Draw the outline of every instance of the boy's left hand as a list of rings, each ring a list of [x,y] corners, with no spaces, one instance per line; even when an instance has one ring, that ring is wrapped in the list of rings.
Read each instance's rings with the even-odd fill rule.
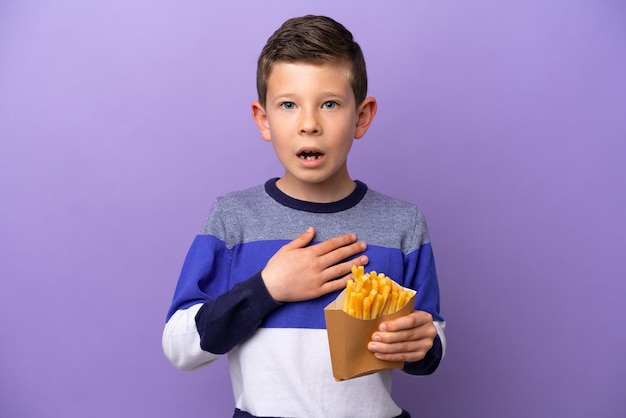
[[[437,333],[432,317],[428,312],[420,311],[415,311],[405,316],[393,320],[382,322],[379,326],[378,330],[372,335],[372,340],[368,345],[368,349],[375,354],[378,359],[389,361],[398,361],[411,362],[423,359],[432,346]]]

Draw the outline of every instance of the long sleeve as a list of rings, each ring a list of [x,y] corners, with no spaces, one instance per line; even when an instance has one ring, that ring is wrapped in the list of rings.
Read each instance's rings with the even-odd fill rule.
[[[264,285],[260,273],[260,269],[264,263],[263,259],[253,261],[257,264],[247,266],[252,272],[246,274],[240,270],[233,272],[233,253],[238,251],[237,247],[229,246],[226,241],[219,205],[210,214],[202,232],[196,236],[187,253],[166,319],[162,342],[165,355],[179,369],[194,369],[209,363],[249,337],[259,325],[265,316],[279,305],[272,299]]]
[[[200,345],[203,350],[216,354],[225,354],[235,346],[249,338],[259,326],[265,316],[281,304],[273,300],[266,288],[259,272],[249,279],[234,286],[233,289],[223,294],[216,299],[206,301],[199,310],[195,317],[197,330],[200,337]]]
[[[414,309],[429,312],[433,317],[433,321],[438,333],[433,342],[433,346],[422,360],[415,362],[406,362],[403,369],[406,373],[414,375],[425,375],[433,373],[437,368],[445,355],[446,343],[444,330],[445,322],[440,313],[439,287],[433,252],[429,237],[425,220],[421,212],[417,211],[415,218],[415,228],[412,235],[414,241],[411,246],[416,249],[407,253],[404,258],[404,284],[418,291]]]
[[[214,299],[210,299],[202,303],[198,303],[188,308],[175,311],[165,325],[162,340],[163,349],[166,356],[174,366],[182,370],[193,370],[209,364],[220,355],[225,353],[252,335],[267,314],[280,305],[271,298],[264,285],[261,276],[258,274],[243,282],[238,284],[231,290]]]

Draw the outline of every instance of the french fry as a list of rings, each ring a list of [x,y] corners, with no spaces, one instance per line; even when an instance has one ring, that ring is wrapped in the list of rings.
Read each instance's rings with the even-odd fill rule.
[[[398,296],[398,292],[397,289],[393,289],[391,295],[391,299],[390,303],[386,312],[387,314],[390,313],[394,312],[396,309]]]
[[[385,283],[382,293],[382,302],[381,311],[379,311],[383,314],[386,314],[391,300],[390,297],[391,289],[391,285],[387,283]]]
[[[352,272],[354,279],[355,283],[355,287],[354,292],[358,292],[362,290],[364,283],[363,277],[364,273],[364,269],[363,266],[353,266],[352,268]]]
[[[369,292],[368,298],[370,302],[370,304],[373,304],[374,301],[377,294],[378,294],[377,290],[373,289]]]
[[[374,271],[367,273],[364,272],[364,267],[353,265],[351,270],[353,278],[347,281],[343,310],[351,316],[361,319],[374,319],[383,315],[392,313],[400,310],[413,295],[414,291],[401,286],[383,273],[378,273]]]
[[[378,293],[379,286],[379,282],[377,276],[373,276],[375,277],[370,276],[371,289],[377,291]]]
[[[363,293],[364,297],[369,295],[370,291],[370,287],[368,282],[365,279],[362,283],[360,291],[360,293]]]
[[[368,296],[366,299],[365,297],[363,301],[362,318],[360,319],[371,319],[371,300]]]
[[[406,293],[402,291],[400,293],[399,291],[397,303],[395,309],[396,311],[400,309],[404,306],[405,303]]]
[[[356,317],[360,319],[363,319],[363,300],[364,296],[363,292],[359,292],[354,296],[355,316]]]
[[[380,294],[376,294],[375,300],[371,310],[371,316],[374,318],[378,317],[380,313],[382,305],[382,295]]]
[[[346,290],[347,288],[346,296],[344,300],[344,304],[343,309],[346,312],[348,312],[350,308],[350,300],[352,296],[355,284],[353,279],[349,279],[347,283]]]
[[[356,317],[355,297],[355,293],[352,291],[350,292],[346,292],[345,298],[343,302],[348,301],[348,310],[346,311],[345,308],[345,303],[344,306],[344,310],[351,316]]]

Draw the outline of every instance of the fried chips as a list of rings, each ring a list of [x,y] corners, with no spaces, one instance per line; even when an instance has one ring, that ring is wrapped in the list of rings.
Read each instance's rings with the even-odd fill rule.
[[[346,293],[343,306],[343,311],[353,317],[360,319],[374,319],[387,314],[393,313],[403,308],[415,293],[415,291],[403,287],[382,273],[378,273],[374,271],[367,273],[364,272],[364,267],[354,265],[352,268],[353,279],[349,280],[346,287]]]

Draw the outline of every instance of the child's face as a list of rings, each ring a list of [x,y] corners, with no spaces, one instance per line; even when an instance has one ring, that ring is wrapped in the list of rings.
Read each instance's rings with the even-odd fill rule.
[[[264,139],[271,142],[278,157],[285,170],[285,174],[281,180],[281,189],[296,198],[300,191],[312,188],[326,187],[329,191],[344,187],[353,187],[347,171],[347,158],[354,139],[362,137],[369,126],[369,120],[363,128],[362,103],[357,107],[351,85],[348,66],[340,63],[317,65],[301,63],[282,63],[274,64],[268,80],[265,110],[257,102],[253,106],[253,112]],[[375,111],[375,101],[370,97],[364,103]]]

